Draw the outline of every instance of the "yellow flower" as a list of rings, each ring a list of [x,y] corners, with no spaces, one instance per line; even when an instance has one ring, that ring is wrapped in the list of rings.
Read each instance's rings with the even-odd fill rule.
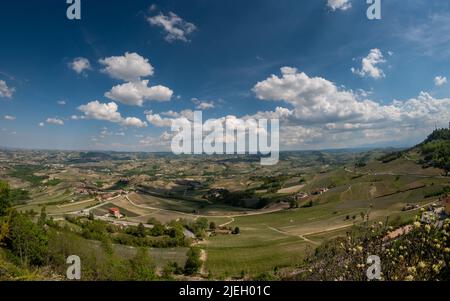
[[[434,271],[434,272],[439,273],[440,269],[441,268],[439,264],[434,264],[432,267]]]
[[[415,274],[416,272],[416,268],[414,267],[408,267],[408,269],[407,269],[410,274]]]
[[[448,247],[444,249],[445,254],[446,253],[450,253],[450,247],[449,249]]]
[[[418,221],[414,222],[414,226],[417,228],[420,228],[421,225],[420,222],[416,222]]]
[[[425,225],[425,228],[426,232],[430,232],[431,230],[431,229],[430,225]]]
[[[426,267],[426,263],[422,261],[421,260],[418,264],[418,267],[422,269]]]
[[[361,246],[357,246],[357,250],[360,252],[364,251],[363,250],[363,247]]]
[[[409,275],[404,279],[407,281],[413,281],[414,280],[414,276],[410,275]]]

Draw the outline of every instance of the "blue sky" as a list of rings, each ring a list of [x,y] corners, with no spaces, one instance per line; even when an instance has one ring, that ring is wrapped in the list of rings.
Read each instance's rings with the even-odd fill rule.
[[[446,126],[450,118],[450,83],[445,82],[450,75],[450,2],[437,0],[382,0],[382,20],[369,21],[366,16],[367,3],[361,0],[271,0],[107,1],[81,0],[81,20],[67,20],[65,1],[4,1],[0,5],[0,146],[8,147],[148,151],[165,150],[171,129],[166,125],[173,117],[190,116],[192,109],[203,108],[204,118],[218,118],[230,115],[238,117],[276,117],[280,119],[282,149],[315,149],[364,146],[411,145],[421,140],[435,125]]]

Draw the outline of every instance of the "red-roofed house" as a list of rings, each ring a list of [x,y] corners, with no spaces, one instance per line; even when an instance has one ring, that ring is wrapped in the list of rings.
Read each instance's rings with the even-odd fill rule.
[[[110,214],[112,214],[115,218],[119,219],[121,217],[120,210],[119,208],[110,208],[109,210]]]

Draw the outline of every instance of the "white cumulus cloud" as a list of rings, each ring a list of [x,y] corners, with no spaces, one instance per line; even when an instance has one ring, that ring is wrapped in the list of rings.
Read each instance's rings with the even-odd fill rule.
[[[379,49],[375,48],[370,50],[369,54],[364,58],[362,60],[361,65],[362,63],[361,69],[351,68],[352,72],[362,77],[367,77],[365,76],[371,77],[375,79],[379,79],[385,77],[383,70],[378,65],[386,62],[382,53]]]
[[[332,11],[341,10],[347,10],[351,8],[352,6],[350,0],[329,0],[327,1],[327,5]]]
[[[135,117],[126,117],[128,118],[124,118],[121,122],[122,125],[125,126],[132,127],[136,127],[140,128],[147,127],[147,123],[140,120],[139,118]]]
[[[159,85],[150,87],[148,86],[149,82],[148,80],[139,81],[131,82],[114,86],[110,91],[105,93],[105,96],[110,99],[121,102],[125,104],[131,105],[142,106],[146,100],[151,101],[168,101],[172,98],[173,92],[172,90],[166,87]]]
[[[447,78],[443,76],[436,76],[434,79],[434,84],[437,86],[441,86],[447,83]]]
[[[11,87],[8,87],[7,83],[5,81],[1,80],[0,81],[0,97],[5,98],[11,98],[15,91],[15,88]]]
[[[47,118],[46,122],[49,124],[60,125],[64,125],[64,121],[58,118]]]
[[[12,121],[16,120],[16,117],[9,115],[5,115],[4,118],[5,120]]]
[[[125,126],[140,127],[146,127],[147,123],[142,121],[136,117],[129,117],[125,118],[121,116],[120,112],[118,112],[118,106],[115,102],[106,103],[102,103],[97,100],[96,101],[92,101],[84,105],[79,106],[77,109],[84,113],[84,118],[99,120],[107,121],[120,124]],[[74,119],[82,119],[81,117],[77,117]]]
[[[69,63],[69,67],[78,74],[82,74],[84,71],[89,70],[91,69],[91,65],[88,59],[87,58],[79,57],[77,58],[76,58],[71,62]]]
[[[293,109],[278,107],[274,112],[260,112],[244,118],[276,118],[280,120],[281,140],[284,146],[291,146],[297,148],[340,147],[360,146],[365,143],[372,144],[389,141],[394,142],[411,143],[411,141],[420,141],[434,127],[434,123],[447,124],[450,113],[450,98],[437,99],[425,92],[421,92],[417,97],[402,101],[396,100],[384,104],[368,99],[368,94],[363,95],[354,91],[340,89],[332,82],[320,77],[310,77],[294,68],[288,67],[281,70],[281,77],[273,75],[255,85],[253,91],[258,99],[282,102]]]
[[[212,101],[206,101],[195,98],[192,98],[191,101],[196,105],[196,109],[201,110],[206,110],[215,108],[215,103]]]
[[[106,67],[101,71],[116,79],[120,79],[126,81],[135,81],[140,80],[141,77],[151,76],[154,74],[154,70],[153,66],[149,62],[149,60],[143,57],[136,53],[131,53],[127,52],[122,56],[115,56],[104,58],[99,60],[100,63]]]
[[[162,28],[165,34],[165,40],[168,42],[180,41],[187,42],[189,41],[188,36],[198,28],[192,23],[187,22],[174,13],[170,11],[168,15],[161,14],[148,18],[147,20],[152,26],[156,26]]]

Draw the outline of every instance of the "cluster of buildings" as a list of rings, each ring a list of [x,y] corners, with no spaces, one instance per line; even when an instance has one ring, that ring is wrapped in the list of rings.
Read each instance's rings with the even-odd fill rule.
[[[75,194],[78,195],[90,196],[97,197],[100,201],[104,201],[127,193],[125,190],[105,191],[101,191],[96,187],[91,185],[83,184],[76,188],[75,189]]]
[[[318,188],[314,190],[310,193],[313,195],[321,195],[329,190],[328,188]]]
[[[434,204],[428,206],[428,210],[422,214],[422,221],[427,223],[431,223],[437,220],[437,221],[441,221],[449,217],[450,217],[450,196],[447,196],[440,199],[442,205]]]
[[[309,194],[305,192],[301,192],[297,193],[294,197],[295,201],[299,201],[307,199],[309,196]]]
[[[321,195],[329,190],[328,188],[318,188],[311,191],[311,194],[309,194],[305,192],[298,192],[294,197],[294,198],[296,201],[300,201],[308,199],[310,196],[315,195]]]

